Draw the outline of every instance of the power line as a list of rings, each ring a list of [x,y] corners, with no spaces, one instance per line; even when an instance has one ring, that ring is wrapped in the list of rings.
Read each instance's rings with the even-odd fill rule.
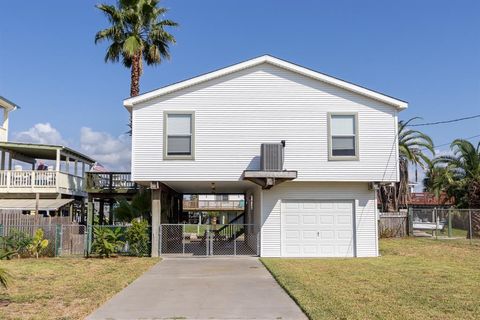
[[[407,126],[411,127],[428,126],[442,124],[450,123],[467,120],[476,118],[480,118],[480,114],[477,115],[466,117],[449,120],[433,122],[422,123],[416,124],[411,124]]]
[[[466,140],[470,140],[475,138],[480,137],[480,134],[476,135],[470,137],[464,138],[460,138],[458,139]],[[434,145],[434,148],[437,148],[445,146],[451,145],[452,142],[447,142],[449,143],[446,143],[438,145]],[[429,148],[422,148],[422,150],[426,150]]]

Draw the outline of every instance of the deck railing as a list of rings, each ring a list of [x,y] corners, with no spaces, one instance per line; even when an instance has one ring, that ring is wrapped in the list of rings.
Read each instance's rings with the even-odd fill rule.
[[[228,210],[236,210],[240,211],[244,209],[244,200],[183,200],[183,210],[207,210],[212,211],[219,210],[217,211]]]
[[[88,172],[86,175],[87,179],[87,183],[86,187],[87,191],[107,192],[124,191],[137,190],[138,186],[135,182],[131,181],[131,173],[127,172]]]
[[[37,191],[42,192],[83,192],[83,178],[81,177],[62,172],[35,170],[0,170],[0,191],[15,192],[33,192]]]

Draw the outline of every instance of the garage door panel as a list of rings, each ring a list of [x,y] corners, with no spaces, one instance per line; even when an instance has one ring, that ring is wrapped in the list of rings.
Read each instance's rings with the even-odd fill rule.
[[[288,225],[298,225],[300,221],[300,215],[296,214],[287,214],[286,216],[285,223]]]
[[[302,221],[303,225],[316,225],[317,223],[317,216],[313,214],[307,214],[309,215],[305,215],[301,216],[303,217]]]
[[[353,226],[353,201],[293,200],[283,201],[282,208],[282,232],[283,236],[282,243],[283,249],[282,251],[284,256],[309,257],[351,257],[354,255]]]

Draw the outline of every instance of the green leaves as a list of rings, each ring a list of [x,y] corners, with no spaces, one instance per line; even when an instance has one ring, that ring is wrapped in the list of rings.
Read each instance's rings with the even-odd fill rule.
[[[134,196],[131,202],[129,202],[122,198],[118,200],[117,205],[114,209],[114,216],[117,221],[125,222],[129,222],[137,218],[143,218],[144,220],[148,220],[150,216],[151,206],[151,197],[149,191],[141,191]]]
[[[43,230],[39,228],[40,229],[37,229],[32,239],[32,243],[28,245],[28,249],[31,254],[38,258],[41,253],[48,247],[49,241],[46,239],[44,239],[44,234]]]
[[[94,238],[93,242],[92,247],[93,252],[97,253],[102,257],[109,257],[113,254],[118,252],[126,243],[121,239],[124,235],[120,227],[116,227],[114,228],[106,226],[98,226],[93,228],[93,234]]]

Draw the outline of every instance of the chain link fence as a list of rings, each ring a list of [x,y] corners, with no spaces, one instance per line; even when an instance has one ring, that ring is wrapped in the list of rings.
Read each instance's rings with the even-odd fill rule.
[[[259,241],[258,230],[255,225],[245,224],[219,224],[213,225],[191,224],[161,224],[159,232],[159,249],[161,255],[214,256],[220,255],[235,256],[239,255],[254,256],[258,255],[259,251]]]
[[[432,236],[438,238],[464,238],[471,239],[480,237],[480,209],[467,209],[445,208],[412,208],[410,213],[411,219],[411,227],[413,230],[413,234],[417,236]]]
[[[113,226],[102,225],[96,226],[88,226],[77,224],[52,224],[50,225],[0,225],[0,254],[10,252],[11,256],[26,257],[32,256],[30,248],[37,230],[41,229],[43,232],[43,239],[48,240],[48,244],[46,248],[42,249],[40,255],[49,257],[68,256],[96,256],[105,254],[137,256],[150,256],[151,252],[151,227],[147,225],[136,227],[131,225]]]

